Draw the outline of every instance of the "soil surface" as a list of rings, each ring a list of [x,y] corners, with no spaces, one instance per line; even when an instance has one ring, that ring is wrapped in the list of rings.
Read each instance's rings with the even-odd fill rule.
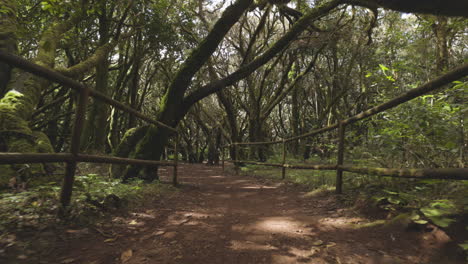
[[[340,263],[344,264],[371,263],[375,264],[418,263],[450,264],[465,263],[450,238],[437,228],[420,231],[409,230],[401,225],[363,225],[371,221],[340,201],[340,197],[328,192],[311,195],[304,187],[285,182],[251,177],[223,174],[221,167],[182,164],[179,168],[180,191],[170,194],[158,203],[124,217],[114,217],[112,223],[99,229],[68,230],[54,249],[30,263],[92,263],[96,264],[117,263],[139,264],[150,263],[243,263]],[[168,183],[173,172],[169,169],[161,169],[162,179]]]

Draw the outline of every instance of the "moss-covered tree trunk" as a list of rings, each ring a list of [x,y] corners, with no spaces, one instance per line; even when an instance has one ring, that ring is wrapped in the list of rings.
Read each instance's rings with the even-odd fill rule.
[[[16,14],[17,10],[16,1],[6,0],[0,0],[0,50],[6,52],[12,53],[16,53],[17,48],[16,33],[17,29],[16,24]],[[7,86],[11,78],[12,67],[4,62],[0,62],[0,98],[4,96],[7,91]]]
[[[205,39],[192,52],[180,68],[161,101],[158,116],[159,121],[174,127],[177,126],[180,121],[186,113],[188,109],[182,108],[185,93],[190,85],[193,77],[211,56],[232,26],[235,24],[252,3],[252,0],[238,0],[230,6],[226,8],[221,17],[215,24]],[[139,141],[130,157],[142,159],[159,159],[170,136],[171,132],[166,129],[153,126],[150,126],[146,132],[145,136]],[[155,168],[144,168],[140,166],[129,166],[123,175],[115,175],[121,176],[125,179],[136,177],[151,181],[157,178],[157,174]]]
[[[108,119],[109,105],[98,100],[93,100],[90,106],[85,127],[83,134],[82,143],[87,145],[83,147],[94,153],[103,153],[105,150],[105,146],[107,137],[107,133],[109,125],[107,119]],[[110,62],[108,56],[103,56],[100,63],[96,64],[95,90],[103,94],[108,95],[109,91],[108,81],[109,77],[109,70]],[[110,40],[110,18],[108,18],[105,2],[103,1],[99,3],[102,11],[99,16],[99,46],[105,46]]]
[[[13,152],[54,152],[48,137],[39,132],[33,132],[29,126],[28,121],[30,121],[34,110],[39,102],[42,91],[49,86],[50,82],[33,74],[21,72],[17,74],[8,84],[6,93],[0,100],[0,141],[3,145],[4,151]],[[42,66],[51,68],[54,66],[58,37],[69,28],[70,23],[57,23],[52,24],[43,34],[39,44],[37,56],[34,62]],[[1,184],[4,184],[8,177],[17,176],[17,171],[25,165],[6,165],[1,167],[3,169]],[[0,25],[0,32],[7,31],[14,27],[16,16],[16,9],[10,8],[8,14],[11,16]],[[44,170],[42,164],[35,164],[26,167],[28,171],[27,175],[43,174]],[[13,1],[3,2],[9,7],[13,7]],[[10,33],[6,39],[14,37]]]
[[[207,61],[216,49],[226,34],[253,2],[252,0],[237,0],[223,12],[222,16],[215,24],[205,39],[191,53],[187,59],[181,66],[161,101],[157,119],[166,124],[172,126],[176,126],[194,104],[209,95],[215,93],[232,84],[246,77],[254,71],[266,63],[283,50],[302,32],[307,28],[310,22],[326,14],[342,3],[342,0],[333,0],[318,6],[311,10],[295,23],[290,31],[273,44],[270,48],[257,58],[230,75],[220,80],[212,82],[195,90],[189,94],[185,95],[193,77]],[[170,132],[167,129],[150,126],[129,156],[133,158],[146,159],[151,159],[155,160],[159,159],[170,136]],[[119,173],[113,176],[125,178],[139,177],[150,181],[157,178],[157,174],[155,169],[143,168],[139,166],[129,166],[124,173]],[[135,130],[140,131],[142,127]]]
[[[0,142],[2,142],[2,151],[26,153],[49,152],[53,152],[53,149],[47,136],[39,131],[32,131],[29,125],[41,97],[42,92],[50,86],[50,81],[32,74],[18,71],[13,77],[8,84],[6,93],[0,100]],[[40,66],[53,69],[55,65],[55,61],[57,54],[58,43],[62,38],[63,34],[72,28],[83,17],[81,12],[75,12],[69,19],[64,22],[62,18],[58,18],[46,27],[40,38],[37,49],[37,55],[32,61]],[[115,42],[104,45],[95,51],[97,52],[84,61],[72,67],[64,69],[58,69],[64,74],[70,76],[77,76],[84,73],[98,64],[108,53],[115,46]],[[18,176],[16,172],[26,166],[29,175],[44,174],[44,167],[40,164],[35,164],[31,165],[20,165],[2,166],[0,170],[2,177],[0,185],[5,182],[5,179],[12,176]],[[12,29],[16,20],[17,14],[15,13],[16,9],[12,8],[8,12],[10,19],[2,20],[0,27],[0,32],[6,32]],[[9,1],[3,0],[4,6],[13,6],[14,1]],[[6,36],[11,38],[13,34],[7,34]],[[3,4],[0,8],[4,8]]]
[[[140,84],[140,69],[142,65],[143,57],[143,53],[144,48],[142,45],[142,31],[138,31],[134,41],[133,49],[134,47],[133,62],[132,69],[130,74],[131,78],[128,89],[129,91],[129,103],[132,108],[138,110],[138,102],[137,97]],[[131,128],[135,127],[137,124],[137,118],[133,115],[128,115],[128,127]]]

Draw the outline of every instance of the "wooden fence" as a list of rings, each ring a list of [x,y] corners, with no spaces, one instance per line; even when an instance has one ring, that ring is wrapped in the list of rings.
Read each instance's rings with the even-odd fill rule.
[[[64,179],[62,185],[60,197],[60,201],[63,207],[67,207],[70,203],[77,164],[78,162],[99,163],[119,164],[153,166],[174,166],[172,183],[177,186],[177,177],[178,155],[174,155],[174,162],[170,162],[136,159],[125,158],[109,156],[81,154],[79,149],[81,136],[85,120],[86,110],[89,97],[92,97],[116,108],[139,118],[149,123],[169,130],[175,134],[174,147],[175,154],[177,151],[179,135],[177,129],[146,116],[130,107],[86,86],[86,85],[69,78],[57,72],[30,62],[18,56],[0,51],[0,60],[10,65],[57,83],[74,90],[78,93],[79,97],[78,102],[75,108],[75,117],[69,153],[12,153],[0,152],[0,164],[50,163],[51,162],[65,162],[66,164]]]
[[[343,171],[365,174],[393,177],[408,178],[440,179],[461,180],[468,180],[468,168],[436,168],[414,169],[373,168],[350,166],[344,165],[345,138],[346,126],[367,118],[402,104],[464,77],[468,75],[468,63],[454,69],[447,73],[439,77],[416,88],[412,89],[393,99],[362,112],[346,119],[342,120],[335,124],[325,127],[313,130],[304,134],[280,140],[264,142],[235,142],[222,147],[222,166],[224,171],[225,154],[225,148],[233,146],[236,160],[231,160],[235,163],[237,171],[239,163],[262,165],[282,168],[282,179],[286,178],[286,168],[295,169],[328,170],[336,170],[336,193],[342,193],[343,177]],[[338,144],[337,163],[332,165],[328,164],[314,165],[294,165],[286,164],[286,143],[297,140],[321,134],[338,128]],[[271,145],[274,144],[282,144],[282,163],[269,163],[238,160],[239,154],[239,147],[243,145]]]

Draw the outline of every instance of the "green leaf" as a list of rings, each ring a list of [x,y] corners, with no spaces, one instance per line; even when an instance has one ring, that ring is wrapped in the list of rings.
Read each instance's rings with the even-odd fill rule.
[[[380,69],[384,72],[390,70],[390,69],[382,64],[379,64]]]
[[[450,218],[442,217],[434,217],[429,219],[436,225],[440,227],[444,227],[445,228],[447,227],[452,223],[456,221]]]
[[[421,220],[423,219],[419,220],[415,220],[414,223],[423,225],[428,223],[428,221],[426,220]]]
[[[383,191],[389,194],[398,195],[398,192],[397,192],[386,190]]]
[[[468,241],[465,241],[465,243],[459,244],[458,244],[463,250],[468,251]]]
[[[448,227],[451,223],[455,222],[455,220],[451,218],[450,218],[446,216],[455,213],[454,209],[452,204],[445,202],[438,201],[440,202],[431,203],[431,207],[424,207],[420,209],[421,212],[436,225],[440,227]],[[439,208],[434,208],[436,207],[441,207]]]
[[[402,203],[402,200],[397,198],[391,197],[389,197],[388,200],[391,204],[393,204],[397,205]]]

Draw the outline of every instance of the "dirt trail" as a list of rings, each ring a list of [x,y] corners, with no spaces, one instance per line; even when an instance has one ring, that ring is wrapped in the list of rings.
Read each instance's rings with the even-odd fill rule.
[[[156,263],[316,263],[372,263],[379,264],[408,263],[464,263],[446,249],[448,238],[438,232],[424,232],[406,231],[399,226],[387,227],[379,226],[363,228],[350,228],[354,225],[368,221],[360,217],[351,209],[343,207],[330,192],[317,196],[307,196],[305,190],[295,185],[249,177],[223,175],[219,167],[210,167],[203,165],[183,165],[179,168],[182,185],[181,191],[151,208],[134,214],[129,218],[122,218],[115,220],[126,223],[125,227],[106,230],[100,235],[92,232],[78,239],[72,240],[56,251],[55,263],[127,263],[131,264]],[[100,236],[112,232],[120,234],[116,239]],[[163,179],[169,181],[170,170],[162,171]]]

